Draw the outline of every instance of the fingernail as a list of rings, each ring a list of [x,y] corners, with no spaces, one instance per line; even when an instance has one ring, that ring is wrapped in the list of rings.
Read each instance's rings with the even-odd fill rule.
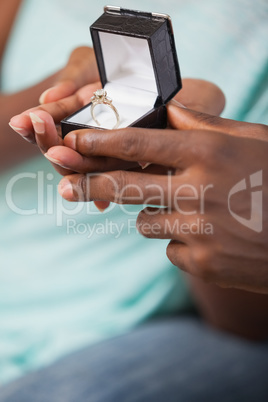
[[[101,213],[105,213],[103,212],[107,209],[105,207],[104,209],[97,206],[96,207]]]
[[[151,163],[143,162],[138,162],[138,163],[141,167],[143,169],[147,168]]]
[[[31,133],[26,130],[23,128],[16,127],[14,126],[9,122],[9,126],[17,133],[23,137],[26,141],[30,142],[30,140],[26,137],[29,137]]]
[[[33,113],[30,113],[29,115],[31,119],[34,129],[37,134],[44,134],[45,132],[45,123],[40,117]]]
[[[71,132],[67,134],[67,135],[64,139],[64,143],[70,148],[74,150],[76,150],[76,135],[73,133]]]
[[[41,95],[39,99],[39,103],[42,104],[46,103],[45,102],[45,98],[48,93],[56,87],[54,86],[44,91]]]
[[[111,202],[101,201],[95,201],[94,203],[97,209],[102,213],[109,207],[110,203]]]
[[[66,168],[68,168],[62,164],[62,162],[50,156],[46,153],[43,155],[51,162],[61,167]]]
[[[71,182],[67,179],[63,178],[59,184],[58,189],[59,193],[63,198],[72,199],[74,194],[73,192],[73,188]]]
[[[185,106],[176,100],[174,99],[172,99],[169,103],[177,106],[182,108],[186,108],[186,106]]]

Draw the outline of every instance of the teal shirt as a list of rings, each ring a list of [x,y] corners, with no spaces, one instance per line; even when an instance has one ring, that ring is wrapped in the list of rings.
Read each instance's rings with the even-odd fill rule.
[[[113,204],[108,211],[101,215],[92,204],[68,204],[57,195],[57,185],[60,178],[47,161],[42,156],[19,166],[1,175],[0,192],[0,225],[0,383],[7,382],[29,371],[51,363],[61,356],[74,350],[128,330],[153,316],[183,311],[192,305],[186,283],[181,272],[168,261],[165,252],[167,241],[145,239],[136,232],[135,219],[141,207],[128,207],[127,212]],[[226,94],[227,102],[224,117],[263,123],[268,123],[267,58],[268,53],[267,28],[268,7],[266,0],[224,0],[184,1],[136,0],[122,2],[123,7],[168,13],[172,16],[180,65],[183,76],[207,79],[218,84]],[[90,44],[89,26],[99,16],[106,1],[90,2],[83,0],[50,0],[42,1],[26,0],[21,10],[4,59],[2,71],[2,90],[14,91],[33,84],[64,65],[71,50],[77,46]]]

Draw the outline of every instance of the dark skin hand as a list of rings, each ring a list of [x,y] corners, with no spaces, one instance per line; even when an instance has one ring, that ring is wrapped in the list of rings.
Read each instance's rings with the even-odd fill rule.
[[[127,169],[133,169],[135,166],[134,172],[112,172],[113,175],[117,174],[125,181],[125,175],[142,174],[143,179],[138,182],[143,183],[147,175],[161,172],[161,181],[171,164],[164,165],[161,157],[161,167],[154,165],[149,167],[143,171],[137,168],[137,163],[128,161],[142,157],[139,151],[135,151],[135,139],[131,141],[132,155],[127,154],[126,160],[118,160],[119,155],[115,158],[109,156],[110,150],[106,156],[107,145],[110,140],[114,141],[114,146],[119,142],[120,144],[122,134],[119,130],[113,133],[112,138],[102,136],[99,155],[95,146],[98,142],[97,134],[93,131],[78,133],[84,136],[84,145],[91,145],[86,150],[82,149],[82,155],[71,149],[62,146],[62,142],[59,138],[52,119],[45,111],[44,106],[49,108],[50,113],[52,109],[51,105],[43,105],[41,110],[37,107],[34,112],[44,121],[45,129],[45,136],[33,131],[33,126],[29,118],[25,120],[25,114],[15,118],[18,119],[23,118],[27,125],[28,130],[34,135],[33,140],[40,144],[41,151],[58,163],[54,164],[64,175],[68,174],[69,169],[63,169],[59,164],[66,166],[77,172],[85,172],[87,167],[89,172],[94,172],[102,170],[118,169],[122,168]],[[226,150],[228,144],[231,145],[239,140],[225,137],[231,136],[245,136],[266,139],[267,133],[267,127],[258,125],[249,125],[241,127],[240,123],[229,121],[183,109],[175,108],[173,106],[169,108],[169,117],[170,123],[173,128],[183,130],[183,132],[177,132],[170,133],[176,141],[175,136],[182,135],[186,142],[183,154],[188,154],[191,150],[191,145],[187,148],[186,144],[192,139],[194,143],[193,149],[195,149],[194,159],[194,163],[184,167],[182,172],[178,171],[180,178],[188,179],[192,177],[194,171],[195,183],[203,180],[203,176],[214,171],[209,165],[218,162],[218,156],[221,165],[224,159],[220,154],[223,145]],[[189,280],[191,281],[196,299],[203,316],[213,325],[223,329],[251,339],[263,339],[268,336],[266,326],[268,317],[267,296],[260,294],[251,293],[242,290],[228,289],[222,289],[213,284],[208,285],[202,280],[189,275]],[[243,269],[243,264],[240,264],[238,256],[233,260],[232,255],[222,257],[225,247],[216,247],[218,239],[214,237],[213,250],[209,250],[207,239],[203,242],[200,239],[192,237],[191,241],[173,240],[170,246],[169,256],[175,264],[179,264],[180,253],[187,255],[191,254],[192,250],[197,249],[196,244],[203,245],[205,252],[207,249],[211,253],[201,252],[201,260],[197,258],[197,263],[201,261],[201,265],[198,269],[195,259],[194,273],[192,267],[189,269],[196,275],[210,281],[218,283],[220,277],[221,285],[227,286],[221,282],[224,276],[221,272],[221,264],[216,264],[212,267],[209,260],[208,269],[206,266],[207,259],[212,257],[213,252],[217,254],[216,262],[224,261],[225,266],[230,262],[233,267],[235,261],[235,268],[229,269],[229,271],[235,271],[237,264],[239,269]],[[219,114],[224,106],[224,98],[221,92],[212,85],[207,92],[203,89],[207,84],[202,81],[190,80],[184,80],[184,89],[177,95],[177,100],[190,108],[200,112],[208,112],[212,114]],[[237,168],[236,164],[229,164],[228,169],[224,169],[223,182],[230,181],[233,174],[233,165]],[[73,175],[68,177],[72,183],[81,183],[86,180],[84,175]],[[139,218],[140,222],[146,222],[152,218],[145,212],[142,212]],[[66,137],[65,144],[73,147],[73,133]],[[114,200],[114,195],[113,190],[110,185],[110,194],[108,191],[104,196],[110,200]],[[226,160],[228,156],[232,159],[239,150],[234,149],[233,156],[229,149],[225,156]],[[198,140],[199,135],[204,136],[209,149],[202,145],[202,141]],[[259,248],[253,240],[253,246],[259,250],[264,248],[260,241]],[[248,270],[254,266],[254,262],[251,258],[251,265],[246,264]],[[217,226],[225,223],[220,219],[216,219]],[[53,119],[58,121],[59,117],[56,111]],[[222,202],[218,200],[215,207],[221,206]],[[200,151],[206,152],[206,156],[202,158]],[[214,157],[214,146],[218,152],[216,152],[217,158]],[[219,138],[219,142],[216,147],[218,140],[214,142],[213,137]],[[246,142],[251,140],[243,140],[244,146],[247,149]],[[243,246],[240,250],[245,250],[249,252],[248,248]],[[126,130],[127,135],[132,135],[130,130]],[[246,173],[241,166],[241,175]],[[196,89],[197,82],[199,85],[200,92]],[[209,164],[208,156],[213,156]],[[103,194],[95,194],[102,199]],[[238,246],[240,242],[235,242],[233,246]],[[151,136],[158,134],[156,129],[156,133],[151,132]],[[188,269],[185,263],[182,269]],[[210,212],[215,219],[212,208]],[[193,207],[194,199],[191,202],[191,208]],[[217,234],[221,235],[221,231],[217,230]],[[119,146],[118,153],[122,152]],[[196,257],[197,251],[192,254]],[[236,279],[231,275],[232,281]],[[83,99],[84,103],[89,99]],[[57,144],[61,146],[52,147]],[[200,93],[201,97],[195,94]],[[222,131],[228,134],[221,134]],[[254,268],[254,275],[257,273]],[[254,233],[250,235],[254,238]],[[236,231],[239,235],[240,230]],[[224,239],[227,243],[228,238]],[[86,198],[87,194],[82,196]],[[250,234],[247,240],[249,242]],[[164,142],[166,147],[167,141]],[[155,162],[152,158],[151,162]],[[152,219],[156,219],[153,215]],[[187,138],[189,134],[189,140]],[[259,146],[257,146],[259,152]]]
[[[46,96],[50,95],[50,99],[46,98],[44,104],[26,111],[11,119],[11,125],[21,128],[17,132],[27,140],[38,146],[44,155],[51,147],[63,145],[63,141],[59,132],[59,126],[57,129],[54,123],[59,124],[62,119],[88,103],[95,90],[101,87],[101,83],[97,82],[77,89],[72,95],[62,99],[58,87],[53,88],[53,99],[51,98],[51,90]],[[215,114],[220,114],[224,107],[225,99],[221,90],[213,84],[206,81],[194,79],[183,79],[183,88],[176,97],[178,101],[198,111],[205,111]],[[128,162],[115,158],[99,157],[95,158],[91,157],[84,165],[85,172],[104,171],[116,169],[127,169],[134,168],[139,165],[135,162]],[[66,147],[61,148],[62,157],[74,165],[74,169],[70,168],[66,169],[59,165],[58,161],[54,162],[53,158],[50,160],[55,168],[60,174],[65,175],[70,173],[76,168],[77,162],[81,157],[78,153],[74,152]],[[109,201],[98,200],[94,202],[101,211],[109,206]],[[74,81],[73,72],[70,70],[71,76],[65,76],[65,81]],[[40,123],[31,120],[30,113],[34,113]],[[64,165],[64,160],[60,165]],[[49,103],[52,99],[55,101]],[[78,68],[77,73],[80,73]]]
[[[169,111],[170,124],[181,131],[166,131],[164,135],[156,130],[132,130],[118,131],[101,136],[99,132],[75,132],[66,137],[64,144],[78,151],[83,158],[79,160],[82,172],[84,161],[97,156],[115,157],[130,161],[139,159],[162,165],[164,169],[160,175],[156,175],[156,165],[151,166],[143,172],[110,172],[108,177],[79,174],[68,176],[60,182],[60,193],[67,199],[72,201],[81,198],[86,201],[100,198],[123,203],[145,203],[156,204],[159,193],[152,185],[159,186],[167,196],[161,203],[168,207],[164,209],[145,208],[139,215],[137,222],[138,230],[146,237],[172,239],[167,249],[167,255],[173,264],[186,271],[198,306],[204,318],[212,325],[218,328],[252,340],[262,340],[268,338],[268,262],[267,243],[268,237],[267,210],[263,209],[262,232],[256,232],[237,221],[230,214],[227,203],[228,194],[232,187],[245,178],[247,182],[252,174],[262,171],[263,179],[262,191],[263,205],[267,205],[268,198],[267,177],[268,128],[262,125],[234,122],[170,106]],[[250,217],[250,191],[242,191],[232,198],[232,210],[246,219]],[[213,235],[201,233],[181,233],[179,229],[192,223],[196,223],[199,218],[213,225]],[[178,205],[168,203],[168,180],[164,174],[167,167],[172,169],[173,174],[170,187],[172,195],[181,185],[180,200]],[[213,185],[205,194],[205,212],[201,214],[200,191],[196,200],[192,189],[204,188]],[[60,159],[62,154],[59,148],[53,148],[47,152],[56,159]],[[180,222],[177,233],[175,223]],[[133,184],[139,187],[138,193]],[[190,183],[191,187],[182,188]]]
[[[137,225],[140,232],[147,237],[172,240],[167,249],[167,254],[172,263],[194,276],[224,287],[232,287],[262,293],[268,293],[268,255],[267,251],[268,229],[268,211],[264,211],[262,232],[257,233],[236,221],[230,213],[227,206],[228,194],[235,184],[259,171],[263,171],[263,204],[268,205],[268,162],[267,158],[268,142],[245,137],[253,136],[264,139],[268,134],[268,127],[260,125],[247,123],[238,123],[206,115],[169,105],[169,120],[171,125],[178,130],[166,130],[164,136],[161,130],[127,129],[105,132],[94,130],[84,130],[72,132],[65,137],[64,144],[81,155],[80,164],[77,160],[76,171],[84,172],[90,158],[107,157],[130,161],[142,160],[162,166],[164,171],[171,168],[172,176],[168,177],[164,174],[152,174],[149,169],[145,172],[123,171],[112,171],[104,175],[94,175],[74,174],[63,179],[59,187],[60,194],[69,201],[89,201],[101,199],[124,204],[148,204],[163,205],[167,208],[158,211],[148,208],[141,212],[138,218]],[[200,233],[194,234],[172,229],[178,220],[185,227],[202,220],[212,225],[213,234]],[[233,197],[232,209],[239,215],[250,215],[250,196],[245,190],[237,197]],[[59,160],[62,152],[61,148],[52,148],[47,154]],[[204,195],[204,206],[200,205]],[[72,162],[69,167],[74,168]]]

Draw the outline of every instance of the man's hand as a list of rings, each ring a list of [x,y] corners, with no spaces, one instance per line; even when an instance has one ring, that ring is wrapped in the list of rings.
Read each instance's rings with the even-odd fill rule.
[[[42,105],[28,110],[20,115],[13,117],[10,123],[17,133],[27,140],[38,145],[42,153],[50,160],[57,171],[63,175],[69,174],[73,171],[80,172],[91,172],[121,169],[128,169],[139,166],[136,162],[123,161],[116,158],[99,157],[95,158],[85,158],[75,151],[64,146],[61,136],[60,129],[55,126],[62,119],[88,103],[94,91],[100,87],[100,83],[91,84],[79,87],[94,78],[95,64],[95,60],[90,49],[83,48],[74,51],[65,70],[63,72],[61,84],[45,92],[41,97]],[[183,79],[183,88],[176,96],[176,100],[197,111],[201,112],[205,111],[214,114],[220,114],[224,107],[225,99],[221,90],[215,85],[207,81],[194,79]],[[109,202],[105,201],[95,201],[96,206],[102,211],[109,206]],[[49,156],[46,152],[52,147],[54,147]],[[71,95],[61,99],[64,94]],[[89,66],[90,75],[88,76],[87,70]],[[80,81],[82,76],[85,81]],[[49,101],[52,103],[43,104]],[[76,91],[72,95],[71,91]]]
[[[51,100],[52,102],[44,104],[28,110],[12,118],[10,123],[13,129],[26,140],[38,145],[44,155],[51,147],[63,145],[60,128],[55,126],[64,118],[88,103],[93,93],[101,84],[98,82],[80,87],[80,85],[87,83],[89,78],[84,70],[92,64],[93,76],[94,78],[94,68],[95,58],[89,48],[80,48],[74,51],[67,66],[63,73],[63,78],[62,83],[46,92],[42,100],[45,101]],[[183,79],[183,88],[178,94],[175,99],[180,102],[193,109],[200,112],[206,111],[207,113],[220,114],[224,107],[225,101],[223,93],[217,86],[207,81],[194,79]],[[59,159],[55,158],[50,152],[50,160],[57,171],[64,175],[73,171],[86,173],[90,172],[103,171],[118,169],[126,169],[138,166],[136,162],[132,163],[112,158],[82,158],[78,153],[71,150],[66,147],[59,147],[56,151],[56,156],[59,155]],[[57,100],[63,93],[71,89],[76,91],[65,98]],[[68,163],[68,169],[63,168]],[[83,83],[80,77],[84,77]],[[86,61],[86,66],[84,63],[84,58]],[[82,65],[81,69],[77,68]]]
[[[263,206],[268,205],[268,142],[264,141],[268,135],[268,128],[262,125],[230,121],[170,105],[168,109],[170,125],[177,130],[159,130],[129,129],[101,132],[97,130],[83,130],[70,133],[65,137],[64,142],[72,151],[79,153],[84,160],[103,158],[111,158],[133,163],[138,160],[143,160],[163,167],[161,173],[157,174],[152,166],[142,171],[113,171],[103,174],[76,174],[65,177],[60,183],[59,190],[62,196],[70,201],[80,201],[103,200],[129,204],[161,205],[166,208],[147,208],[140,213],[137,223],[138,230],[146,237],[172,240],[167,249],[167,255],[173,263],[191,274],[224,287],[232,287],[264,293],[268,293],[268,255],[267,251],[268,231],[268,209],[261,211],[261,204],[251,205],[259,201],[253,197],[254,191],[262,191]],[[243,188],[244,182],[253,187],[251,191],[235,191]],[[59,148],[52,148],[47,155],[55,155]],[[242,222],[248,222],[252,217],[252,227],[248,227]],[[242,187],[235,187],[238,183],[242,183]],[[235,217],[243,217],[240,221]],[[254,213],[251,217],[251,207]]]

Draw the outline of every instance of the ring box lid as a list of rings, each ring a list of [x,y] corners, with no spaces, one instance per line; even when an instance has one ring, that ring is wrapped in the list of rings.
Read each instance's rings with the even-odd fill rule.
[[[102,86],[118,111],[120,117],[119,128],[130,127],[159,128],[167,128],[167,112],[165,104],[182,88],[180,73],[171,21],[169,16],[165,14],[149,13],[129,10],[118,7],[106,6],[102,15],[90,28],[94,48],[101,80]],[[63,137],[73,130],[85,128],[114,129],[115,117],[107,105],[98,105],[96,118],[102,123],[100,127],[92,115],[92,103],[90,102],[82,108],[64,119],[61,123]]]
[[[102,86],[105,87],[107,83],[117,84],[144,91],[145,97],[147,93],[155,94],[155,107],[165,104],[181,89],[182,85],[171,20],[169,16],[164,14],[151,13],[129,10],[118,7],[106,6],[103,13],[96,22],[91,25],[90,30],[100,75]]]

